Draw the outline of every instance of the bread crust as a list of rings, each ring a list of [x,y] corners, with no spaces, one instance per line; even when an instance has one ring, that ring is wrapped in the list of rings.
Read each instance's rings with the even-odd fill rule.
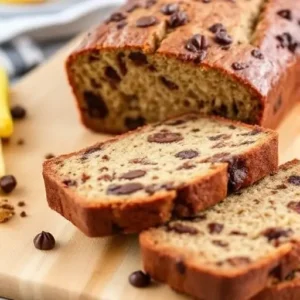
[[[80,197],[60,181],[55,174],[55,167],[57,163],[74,155],[78,155],[101,144],[112,143],[116,140],[122,139],[146,129],[146,126],[77,152],[58,157],[45,161],[43,167],[43,174],[48,204],[53,209],[70,221],[87,235],[91,237],[106,236],[121,233],[137,233],[150,227],[164,224],[174,216],[190,216],[197,212],[205,209],[223,200],[228,192],[228,170],[234,162],[233,161],[216,163],[214,168],[205,176],[198,177],[184,186],[172,191],[162,191],[146,198],[128,202],[112,201],[103,204],[92,202]],[[276,171],[278,167],[278,136],[277,132],[267,131],[270,133],[265,141],[239,155],[233,155],[234,161],[242,161],[247,171],[247,175],[237,188],[248,186],[267,175]],[[256,127],[216,117],[210,118],[237,126],[242,126],[251,129]],[[263,131],[267,130],[259,128]]]
[[[268,283],[275,270],[284,278],[291,272],[299,266],[300,260],[300,240],[295,240],[285,244],[275,249],[272,255],[260,259],[243,268],[230,270],[217,270],[212,268],[199,265],[191,253],[187,253],[187,251],[182,251],[154,243],[151,237],[151,230],[140,233],[140,243],[142,254],[142,258],[145,271],[154,279],[158,281],[164,282],[171,286],[174,290],[191,295],[197,299],[206,300],[246,300],[254,297],[253,300],[273,300],[300,299],[294,296],[299,295],[300,290],[297,286],[293,295],[293,283],[283,284],[261,291],[268,286]],[[299,163],[296,159],[281,166],[281,170]],[[178,271],[178,262],[184,265],[184,273]],[[285,298],[288,294],[292,298]],[[279,292],[279,298],[277,292]]]
[[[116,31],[114,23],[106,22],[95,29],[84,39],[80,45],[68,58],[66,65],[68,78],[79,107],[81,97],[76,87],[72,73],[72,64],[83,55],[94,52],[131,50],[140,51],[148,54],[177,59],[185,64],[190,64],[196,68],[201,67],[218,71],[245,86],[260,103],[260,108],[255,123],[265,127],[275,128],[286,113],[298,100],[300,93],[299,81],[300,75],[300,56],[278,46],[277,34],[289,32],[296,40],[300,40],[300,36],[296,19],[292,22],[278,16],[277,12],[283,9],[290,9],[296,17],[300,12],[300,4],[292,0],[280,0],[268,1],[259,17],[259,21],[251,36],[251,44],[233,45],[229,51],[223,51],[219,45],[211,45],[205,60],[197,65],[193,62],[194,56],[187,52],[183,46],[184,41],[195,31],[193,25],[188,24],[166,35],[166,17],[159,13],[161,6],[166,2],[159,0],[149,10],[148,15],[155,15],[159,21],[159,25],[141,29],[130,25]],[[93,130],[112,133],[119,133],[118,129],[100,120],[93,120],[80,110],[81,119],[84,125]],[[180,1],[186,6],[186,10],[193,15],[195,10],[199,10],[196,18],[201,19],[201,11],[213,4],[204,4],[200,1],[196,2]],[[222,7],[238,26],[239,16],[232,16],[233,3],[227,1]],[[139,3],[143,5],[145,1],[131,1],[117,11],[127,15],[130,20],[138,17],[127,12],[128,7],[133,3]],[[231,66],[236,61],[241,62],[250,62],[250,67],[239,71],[234,71]],[[257,47],[265,54],[265,60],[253,59],[250,52]],[[144,10],[142,15],[147,14]]]

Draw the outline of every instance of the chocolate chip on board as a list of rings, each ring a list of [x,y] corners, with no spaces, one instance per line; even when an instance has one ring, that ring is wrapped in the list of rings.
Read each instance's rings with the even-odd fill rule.
[[[47,250],[51,250],[55,247],[56,241],[55,243],[55,239],[51,233],[42,231],[42,232],[37,235],[36,236],[33,241],[36,249],[47,251]]]
[[[183,140],[183,135],[182,137],[181,133],[169,132],[158,132],[151,135],[149,135],[147,140],[151,143],[153,142],[156,143],[170,143],[177,142]]]
[[[144,186],[140,183],[126,183],[128,184],[120,185],[113,184],[107,187],[107,194],[110,195],[128,195],[136,192],[144,188]]]
[[[14,105],[16,106],[11,107],[11,114],[14,120],[18,120],[23,119],[25,118],[27,113],[25,109],[24,107],[23,109],[23,107],[19,105]]]
[[[131,274],[130,273],[129,280],[130,284],[135,287],[140,288],[146,287],[150,285],[151,281],[151,277],[147,274],[141,271],[136,271]]]
[[[12,175],[6,175],[0,178],[0,187],[3,192],[7,194],[11,193],[15,188],[16,188],[17,184],[16,178]]]

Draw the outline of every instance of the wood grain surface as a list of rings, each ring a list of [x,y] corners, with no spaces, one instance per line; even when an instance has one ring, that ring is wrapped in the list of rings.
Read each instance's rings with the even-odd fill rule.
[[[16,207],[17,215],[7,223],[0,225],[0,295],[15,300],[23,299],[30,300],[89,300],[94,299],[111,300],[128,299],[132,300],[189,299],[184,296],[179,295],[164,285],[154,284],[148,289],[135,289],[128,284],[128,276],[131,272],[141,268],[140,254],[136,236],[127,236],[93,239],[87,238],[72,225],[47,207],[41,173],[44,156],[49,153],[60,154],[81,148],[108,137],[90,132],[80,125],[73,99],[66,81],[63,61],[70,49],[65,49],[53,59],[32,73],[12,89],[12,102],[26,106],[28,113],[28,119],[16,123],[15,133],[9,144],[5,145],[4,149],[8,172],[15,175],[18,181],[18,188],[7,198],[14,206],[19,201],[25,201],[28,218],[22,218],[18,215],[23,209]],[[280,126],[280,161],[283,162],[299,156],[300,142],[300,102]],[[44,252],[35,249],[32,241],[35,235],[43,230],[51,232],[59,243],[54,251]],[[19,138],[23,138],[26,143],[22,146],[16,145]],[[1,194],[0,198],[6,198]]]

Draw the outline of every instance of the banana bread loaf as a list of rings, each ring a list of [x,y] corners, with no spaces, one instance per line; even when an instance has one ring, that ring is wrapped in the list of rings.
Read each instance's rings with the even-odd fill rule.
[[[256,184],[228,197],[224,201],[188,220],[175,220],[160,228],[151,229],[141,234],[140,241],[145,271],[151,275],[154,279],[168,283],[174,289],[188,294],[198,299],[207,300],[244,300],[249,299],[268,286],[269,278],[274,277],[283,278],[300,265],[300,161],[293,161],[281,167],[278,173],[267,177]]]
[[[44,176],[49,206],[71,221],[89,236],[102,236],[123,232],[127,233],[138,232],[149,227],[165,223],[175,214],[179,216],[190,216],[224,199],[227,193],[227,185],[232,190],[238,190],[277,170],[278,166],[277,134],[273,131],[216,118],[206,118],[195,115],[186,115],[163,123],[144,127],[103,143],[98,144],[82,151],[46,161],[44,165]]]
[[[283,115],[300,95],[300,64],[298,47],[300,40],[299,20],[300,16],[300,2],[293,0],[231,0],[129,0],[127,4],[111,15],[109,19],[89,34],[77,49],[69,57],[66,64],[69,80],[75,94],[83,123],[92,130],[114,133],[125,132],[150,122],[160,121],[186,112],[197,111],[208,114],[215,114],[253,124],[259,124],[266,127],[275,127]]]

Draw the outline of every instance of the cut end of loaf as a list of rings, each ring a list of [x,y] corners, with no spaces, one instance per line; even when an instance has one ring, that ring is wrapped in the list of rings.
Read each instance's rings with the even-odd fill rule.
[[[168,57],[158,53],[154,54],[145,54],[138,50],[115,51],[97,50],[83,52],[80,56],[71,56],[68,63],[69,77],[72,81],[74,92],[77,98],[83,121],[89,127],[98,131],[110,131],[118,133],[134,129],[145,124],[163,120],[167,118],[190,112],[198,112],[206,114],[214,114],[254,124],[259,124],[262,113],[261,100],[252,90],[232,76],[209,66],[191,62],[183,62],[176,58]]]

